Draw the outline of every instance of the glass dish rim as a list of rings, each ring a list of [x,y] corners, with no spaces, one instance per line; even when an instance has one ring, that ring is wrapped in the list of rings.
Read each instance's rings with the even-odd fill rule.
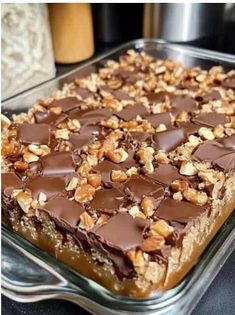
[[[195,47],[188,45],[178,44],[163,40],[164,39],[151,39],[146,38],[142,39],[138,39],[127,42],[116,47],[102,54],[100,54],[96,57],[89,60],[80,65],[74,69],[59,76],[51,79],[33,87],[23,92],[18,93],[12,97],[2,100],[2,106],[7,106],[7,104],[12,102],[27,95],[27,94],[31,94],[41,89],[54,82],[58,82],[63,79],[93,64],[95,64],[123,50],[128,49],[129,46],[135,45],[135,49],[144,48],[144,45],[149,44],[161,45],[179,52],[190,52],[191,56],[210,60],[211,59],[218,61],[235,64],[235,58],[232,54],[224,53],[206,49]]]
[[[168,48],[173,50],[177,52],[186,52],[190,53],[190,56],[197,58],[201,58],[209,60],[212,60],[216,62],[220,62],[230,63],[235,65],[235,58],[233,55],[216,52],[208,50],[185,45],[171,43],[160,39],[138,39],[123,44],[113,49],[90,60],[70,71],[64,74],[30,89],[24,92],[7,99],[2,102],[2,108],[7,107],[10,103],[22,98],[30,94],[33,94],[37,91],[43,90],[48,84],[52,84],[53,82],[57,82],[70,76],[87,67],[102,61],[108,58],[112,58],[112,56],[126,49],[139,49],[143,48],[149,44],[160,45],[163,49]],[[132,301],[135,303],[140,303],[146,305],[145,302],[156,301],[157,297],[155,296],[144,299],[136,298],[125,297],[118,295],[114,294],[100,285],[96,282],[84,276],[80,275],[82,277],[87,281],[88,280],[92,282],[101,289],[110,297],[119,300],[125,301],[127,304]],[[169,292],[176,289],[181,283],[176,287],[163,293],[164,295],[169,294]],[[170,298],[174,297],[178,292],[173,292]],[[206,248],[202,255],[204,255],[208,248]],[[94,287],[94,291],[98,289]],[[181,282],[184,283],[185,279]],[[119,303],[121,301],[116,301]],[[220,232],[221,228],[218,232]],[[214,237],[212,241],[214,241]]]

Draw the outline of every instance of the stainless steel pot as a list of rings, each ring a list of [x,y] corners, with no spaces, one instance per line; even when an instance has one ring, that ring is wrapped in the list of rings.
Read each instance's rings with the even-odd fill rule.
[[[169,41],[176,42],[189,42],[200,41],[205,42],[204,47],[207,41],[211,43],[217,39],[221,31],[221,25],[224,12],[224,4],[218,3],[214,4],[206,3],[170,3],[168,4],[145,4],[144,25],[144,33],[145,37],[149,37],[162,38]]]

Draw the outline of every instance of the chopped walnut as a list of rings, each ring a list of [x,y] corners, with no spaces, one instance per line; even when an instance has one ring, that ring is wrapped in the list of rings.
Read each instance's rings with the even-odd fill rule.
[[[89,230],[94,227],[94,222],[91,216],[85,211],[81,214],[80,218],[80,222],[79,227],[81,228],[85,228],[83,229]]]
[[[76,189],[75,194],[74,196],[76,201],[82,203],[86,203],[92,200],[95,192],[95,188],[89,184],[82,184]]]
[[[99,174],[89,174],[87,178],[87,180],[88,184],[89,184],[95,188],[98,188],[101,184],[101,175]]]
[[[130,250],[127,254],[127,256],[130,260],[132,263],[134,267],[143,267],[145,265],[145,261],[143,253],[141,250]]]
[[[210,169],[203,171],[199,171],[198,173],[198,177],[206,184],[215,184],[215,183],[223,178],[223,174],[219,173],[220,172]]]
[[[154,207],[155,209],[154,202],[154,198],[150,197],[145,197],[142,199],[141,206],[140,204],[141,208],[141,209],[143,212],[147,217],[151,216],[154,212]]]
[[[170,185],[173,190],[177,192],[177,191],[182,192],[187,189],[189,188],[189,182],[185,180],[176,180],[172,182],[171,185]]]
[[[160,250],[164,245],[165,244],[165,240],[163,236],[159,235],[156,234],[156,235],[151,236],[144,240],[143,241],[140,247],[142,251],[147,252],[152,252],[156,250]]]
[[[30,195],[26,192],[19,192],[16,197],[16,199],[19,205],[24,212],[27,213],[29,212],[31,205],[31,204],[33,200]]]
[[[51,107],[50,110],[51,112],[57,115],[60,115],[62,112],[62,108],[60,107]]]
[[[129,178],[130,177],[134,175],[137,175],[138,173],[138,169],[137,168],[133,166],[134,167],[129,168],[126,172],[126,174]]]
[[[200,128],[199,128],[198,132],[201,137],[206,140],[211,140],[215,139],[215,138],[214,134],[210,128],[202,127]]]
[[[112,161],[116,163],[121,163],[125,161],[128,157],[128,153],[122,148],[120,148],[113,150],[109,150],[106,154],[107,157]]]
[[[118,170],[112,170],[111,177],[112,181],[115,182],[122,182],[126,181],[127,177],[126,173],[124,171]]]
[[[181,192],[178,192],[174,193],[172,197],[173,197],[173,199],[177,201],[181,201],[183,198],[183,196]]]
[[[216,138],[220,138],[224,137],[224,133],[225,129],[224,129],[223,125],[220,124],[216,126],[213,131],[214,135]]]
[[[64,128],[62,129],[57,129],[55,132],[55,138],[58,139],[69,140],[69,136],[70,132],[68,129]]]
[[[192,162],[184,161],[183,161],[180,168],[180,174],[188,176],[196,175],[197,173],[197,169],[193,164]]]
[[[208,201],[208,197],[206,193],[201,191],[198,191],[192,188],[186,189],[188,190],[183,191],[183,195],[186,200],[194,204],[199,204],[197,205],[204,206]]]
[[[14,164],[14,168],[18,171],[23,171],[27,170],[29,166],[27,162],[21,161],[16,161]]]
[[[159,151],[154,157],[157,162],[161,164],[168,164],[170,162],[169,158],[168,158],[166,153],[164,152]]]
[[[66,187],[66,191],[70,191],[75,190],[79,182],[79,178],[75,177],[72,177],[67,186]]]
[[[137,156],[139,156],[139,162],[142,164],[144,164],[144,171],[149,174],[154,172],[154,168],[152,164],[153,159],[154,159],[153,155],[154,153],[154,149],[151,147],[143,147],[145,148],[141,148],[137,153]]]
[[[174,229],[173,227],[169,225],[166,221],[162,220],[158,220],[151,225],[150,230],[150,235],[154,235],[158,234],[165,238],[169,236],[172,232],[173,234]]]
[[[28,152],[26,152],[23,156],[24,161],[28,163],[37,162],[39,159],[40,158],[36,155],[32,153]]]
[[[140,217],[144,219],[146,218],[144,214],[142,213],[137,205],[133,206],[128,210],[128,211],[130,215],[134,218],[136,217]]]

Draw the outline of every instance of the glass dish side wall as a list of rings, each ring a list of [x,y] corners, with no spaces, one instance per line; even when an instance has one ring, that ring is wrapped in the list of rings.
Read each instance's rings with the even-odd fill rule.
[[[151,298],[144,300],[138,300],[114,296],[106,290],[92,281],[81,276],[82,280],[81,285],[85,280],[86,284],[82,286],[82,290],[77,288],[77,297],[85,294],[92,301],[117,310],[111,314],[130,314],[134,312],[146,314],[145,310],[150,314],[164,314],[173,309],[181,309],[181,314],[187,314],[195,305],[203,291],[200,286],[206,288],[213,278],[220,267],[225,261],[229,253],[222,250],[229,247],[231,251],[231,245],[234,239],[234,232],[232,235],[232,226],[234,226],[234,214],[232,224],[229,225],[221,238],[221,233],[212,243],[214,251],[206,250],[201,260],[204,264],[204,269],[198,264],[180,285],[166,293],[162,294],[155,298]],[[62,87],[64,83],[68,83],[77,77],[81,77],[95,71],[104,64],[107,59],[116,59],[128,49],[134,49],[145,52],[152,55],[156,58],[177,60],[186,66],[199,66],[207,68],[217,65],[221,65],[227,70],[235,67],[235,58],[232,56],[184,46],[172,44],[157,40],[136,40],[121,46],[116,49],[89,62],[67,74],[43,84],[35,88],[6,101],[2,105],[2,111],[10,116],[13,113],[22,112],[34,104],[35,100],[46,97],[58,89]],[[73,283],[77,283],[77,274],[68,276],[68,268],[62,264],[54,260],[51,264],[58,269],[60,273],[65,273],[68,278],[68,286]],[[27,249],[26,242],[21,242],[26,251],[30,251],[32,256],[36,255],[39,259],[43,257],[43,253],[33,247]],[[206,269],[210,274],[210,281],[205,282],[206,277],[201,276]],[[215,245],[220,242],[220,247]],[[211,270],[215,271],[211,275]],[[13,237],[12,243],[15,242]]]

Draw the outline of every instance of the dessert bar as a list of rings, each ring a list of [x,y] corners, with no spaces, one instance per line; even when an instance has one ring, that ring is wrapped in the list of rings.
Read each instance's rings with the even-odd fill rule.
[[[156,59],[144,52],[129,50],[117,60],[108,60],[97,72],[75,80],[45,99],[36,100],[27,113],[21,113],[9,118],[2,116],[2,184],[3,222],[17,233],[81,273],[99,283],[116,294],[137,297],[146,297],[160,291],[168,290],[180,282],[195,264],[207,245],[235,208],[235,70],[226,71],[220,66],[204,69],[197,67],[185,67],[176,61]]]

